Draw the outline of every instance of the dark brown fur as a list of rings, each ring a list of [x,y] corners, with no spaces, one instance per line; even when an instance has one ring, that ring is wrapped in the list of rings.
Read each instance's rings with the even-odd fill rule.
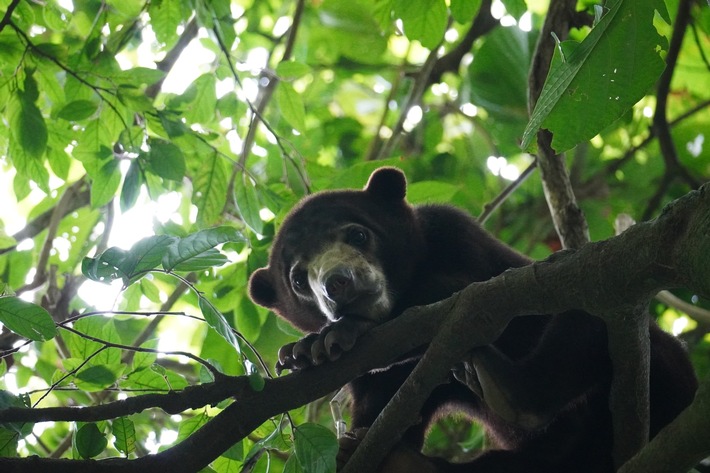
[[[530,428],[505,420],[466,385],[454,380],[436,389],[422,410],[422,422],[408,431],[405,442],[419,450],[429,425],[442,409],[461,411],[483,423],[500,448],[485,453],[469,464],[459,465],[421,458],[422,464],[435,464],[440,472],[546,472],[569,472],[608,473],[613,472],[611,426],[608,401],[611,367],[607,353],[605,325],[597,318],[578,310],[562,314],[515,318],[495,344],[477,353],[475,360],[494,378],[517,411],[539,415],[540,424]],[[491,236],[466,214],[449,206],[435,205],[412,207],[404,199],[406,184],[402,172],[384,167],[374,172],[364,191],[340,191],[319,193],[304,200],[286,218],[273,244],[269,266],[254,273],[250,286],[251,297],[308,333],[331,328],[316,306],[294,295],[287,272],[296,258],[306,259],[333,239],[332,230],[341,222],[355,222],[370,229],[374,237],[366,256],[381,263],[395,299],[390,318],[413,306],[431,303],[445,298],[474,282],[487,280],[512,267],[526,266],[530,261]],[[651,364],[651,412],[653,436],[691,402],[696,386],[695,376],[683,347],[649,320],[652,351]],[[369,427],[412,369],[417,360],[408,360],[360,377],[349,384],[353,399],[351,428]],[[307,367],[313,360],[296,361],[289,345],[284,368]],[[387,471],[400,471],[392,458]]]

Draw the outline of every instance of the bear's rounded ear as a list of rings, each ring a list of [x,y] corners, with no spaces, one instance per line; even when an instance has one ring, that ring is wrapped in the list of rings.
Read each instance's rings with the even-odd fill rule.
[[[401,200],[405,198],[406,192],[406,178],[404,174],[400,169],[392,167],[382,167],[374,171],[371,175],[365,187],[365,191],[376,197],[386,200]]]
[[[254,302],[264,307],[271,309],[275,307],[278,301],[278,297],[271,278],[268,268],[260,268],[253,273],[249,281],[249,295]]]

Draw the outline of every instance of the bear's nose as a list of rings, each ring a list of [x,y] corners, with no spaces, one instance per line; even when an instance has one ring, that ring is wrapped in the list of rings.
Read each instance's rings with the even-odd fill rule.
[[[348,275],[341,272],[337,272],[328,276],[325,282],[325,288],[327,297],[337,303],[347,302],[352,284],[352,280]]]

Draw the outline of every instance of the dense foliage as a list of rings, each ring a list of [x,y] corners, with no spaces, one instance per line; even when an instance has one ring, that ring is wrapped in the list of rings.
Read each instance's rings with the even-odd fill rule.
[[[93,406],[131,397],[181,390],[229,375],[246,375],[257,391],[273,365],[278,348],[299,334],[250,301],[245,292],[248,274],[265,263],[270,241],[283,216],[300,197],[315,190],[362,186],[372,169],[385,164],[403,168],[410,179],[410,202],[448,202],[486,217],[486,228],[527,254],[540,259],[560,247],[534,163],[537,129],[551,129],[555,151],[567,153],[571,183],[595,241],[613,235],[615,218],[623,212],[640,221],[658,215],[662,206],[710,178],[710,150],[705,141],[710,125],[710,9],[699,0],[609,0],[604,4],[580,0],[566,30],[540,38],[548,7],[544,0],[264,0],[50,0],[44,1],[0,0],[0,237],[1,407]],[[182,441],[230,403],[229,399],[172,414],[153,408],[94,422],[5,423],[0,426],[0,455],[85,458],[142,456]],[[335,451],[327,402],[318,402],[267,422],[211,464],[212,471],[331,471]],[[700,374],[710,371],[710,318],[701,323],[664,303],[652,306],[664,328],[685,333]],[[428,448],[436,454],[467,455],[485,443],[478,427],[451,420],[433,431]],[[557,42],[549,76],[536,106],[529,105],[530,73],[538,40]],[[702,319],[710,305],[692,293],[678,292]]]

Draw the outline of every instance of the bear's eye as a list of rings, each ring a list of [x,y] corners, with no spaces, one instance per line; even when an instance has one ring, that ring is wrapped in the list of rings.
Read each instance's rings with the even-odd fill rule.
[[[362,248],[367,244],[368,240],[368,235],[366,231],[360,228],[352,228],[348,230],[346,237],[346,243],[347,243],[353,246]]]
[[[307,289],[308,285],[308,280],[307,275],[305,271],[294,271],[291,275],[291,283],[295,291],[299,292],[303,292]]]

